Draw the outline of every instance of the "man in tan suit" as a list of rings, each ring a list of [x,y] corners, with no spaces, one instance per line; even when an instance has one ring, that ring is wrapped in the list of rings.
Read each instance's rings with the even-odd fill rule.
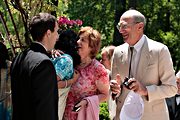
[[[133,10],[127,10],[121,17],[117,27],[123,38],[125,43],[115,48],[114,53],[112,59],[112,69],[111,67],[112,75],[112,79],[116,79],[117,83],[113,80],[110,85],[111,85],[111,91],[116,94],[121,94],[116,96],[116,102],[117,104],[115,120],[120,120],[119,116],[124,102],[127,95],[129,91],[133,91],[141,96],[143,100],[144,104],[144,112],[141,119],[144,120],[169,120],[167,107],[164,99],[175,95],[177,91],[175,74],[173,69],[173,65],[170,53],[168,49],[164,44],[154,41],[150,39],[143,33],[146,22],[145,17],[139,11]],[[130,82],[129,89],[125,88],[124,85],[120,88],[119,86],[124,82],[124,78],[129,74],[129,78],[128,82]],[[133,51],[130,53],[130,47],[133,47]],[[131,60],[131,68],[129,67]],[[120,77],[117,76],[119,73]],[[132,58],[132,60],[129,59]],[[132,57],[131,55],[132,52]]]

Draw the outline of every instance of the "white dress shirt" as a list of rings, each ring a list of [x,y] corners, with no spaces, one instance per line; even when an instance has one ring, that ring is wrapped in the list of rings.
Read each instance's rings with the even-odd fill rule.
[[[180,102],[180,96],[178,96],[177,98],[176,96],[176,102],[178,106]]]
[[[143,35],[139,41],[133,46],[128,46],[130,47],[134,47],[133,52],[133,54],[131,64],[131,77],[135,77],[136,75],[136,73],[138,66],[141,53],[141,49],[143,45],[145,40],[145,36]],[[129,55],[129,64],[130,62],[130,53]]]

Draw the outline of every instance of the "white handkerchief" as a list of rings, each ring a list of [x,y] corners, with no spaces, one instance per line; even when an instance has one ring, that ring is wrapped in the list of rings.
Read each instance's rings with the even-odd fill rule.
[[[138,94],[133,91],[130,91],[127,96],[125,100],[124,104],[121,110],[120,116],[120,120],[140,120],[143,114],[144,110],[144,103],[142,97]]]

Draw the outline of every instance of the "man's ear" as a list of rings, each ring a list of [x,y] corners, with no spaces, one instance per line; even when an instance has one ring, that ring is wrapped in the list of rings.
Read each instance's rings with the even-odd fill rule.
[[[144,25],[141,21],[140,23],[137,24],[139,24],[138,29],[139,30],[143,30],[144,29]]]
[[[46,34],[48,38],[50,37],[51,33],[51,31],[49,30],[47,30]]]

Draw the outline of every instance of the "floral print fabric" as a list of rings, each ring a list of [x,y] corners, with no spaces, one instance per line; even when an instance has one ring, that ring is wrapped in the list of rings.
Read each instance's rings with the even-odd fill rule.
[[[77,113],[72,111],[73,108],[76,103],[80,101],[84,98],[86,97],[100,94],[96,85],[97,80],[98,81],[102,81],[100,82],[104,84],[109,84],[109,80],[108,75],[105,68],[104,67],[100,62],[94,59],[93,59],[91,63],[87,66],[84,68],[77,68],[80,74],[80,76],[76,82],[76,83],[72,85],[69,93],[67,98],[67,102],[65,111],[64,118],[66,120],[76,120],[77,118]]]
[[[71,56],[67,54],[62,54],[62,55],[56,58],[52,59],[52,61],[54,65],[56,72],[56,73],[61,79],[62,80],[68,80],[72,78],[73,76],[74,71],[73,68],[73,61]]]

